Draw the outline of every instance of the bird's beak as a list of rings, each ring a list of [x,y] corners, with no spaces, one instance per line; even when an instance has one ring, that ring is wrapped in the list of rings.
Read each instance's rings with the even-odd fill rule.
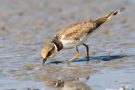
[[[45,61],[46,63],[47,58],[43,58],[42,66],[43,64],[44,66]]]

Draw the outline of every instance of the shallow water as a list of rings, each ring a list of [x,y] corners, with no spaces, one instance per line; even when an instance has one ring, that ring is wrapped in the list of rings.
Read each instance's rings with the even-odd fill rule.
[[[122,87],[135,88],[135,69],[134,71],[135,63],[134,58],[135,52],[135,31],[134,20],[135,22],[134,13],[134,0],[105,0],[103,1],[97,0],[42,0],[6,0],[1,0],[0,3],[0,66],[0,90],[60,90],[67,90],[71,87],[71,90],[75,90],[79,86],[85,90],[96,90],[115,89],[117,90]],[[90,47],[91,61],[87,62],[84,57],[85,55],[85,48],[81,45],[79,49],[82,53],[82,57],[68,65],[59,63],[59,64],[51,63],[58,61],[64,61],[68,60],[75,55],[76,52],[74,50],[64,50],[58,53],[56,57],[47,61],[48,64],[44,66],[41,65],[42,59],[40,55],[40,51],[43,46],[45,42],[49,41],[61,27],[76,22],[93,18],[94,19],[107,13],[113,10],[117,10],[125,6],[125,11],[114,17],[103,25],[97,30],[92,35],[88,40],[87,43]],[[111,56],[118,56],[118,58],[110,57]],[[124,58],[119,56],[124,55]]]

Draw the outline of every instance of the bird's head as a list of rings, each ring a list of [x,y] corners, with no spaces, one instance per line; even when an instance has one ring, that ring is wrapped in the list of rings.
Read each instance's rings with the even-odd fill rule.
[[[41,54],[43,58],[43,63],[41,64],[44,64],[46,62],[47,58],[52,57],[54,56],[57,51],[56,46],[52,43],[48,42],[50,43],[46,43],[46,44],[41,51]]]

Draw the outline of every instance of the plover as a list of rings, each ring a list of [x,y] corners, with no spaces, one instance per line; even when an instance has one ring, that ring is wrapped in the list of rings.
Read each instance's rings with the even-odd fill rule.
[[[78,46],[80,45],[84,45],[86,48],[87,56],[87,60],[89,60],[89,47],[88,45],[84,43],[88,36],[95,30],[105,22],[113,16],[114,16],[120,11],[112,11],[112,12],[101,17],[95,20],[91,20],[83,21],[78,23],[72,24],[66,27],[61,29],[56,35],[52,41],[47,43],[46,44],[41,51],[41,54],[43,58],[43,63],[42,63],[43,65],[46,61],[48,57],[51,57],[57,53],[57,52],[63,50],[61,49],[76,48],[77,53],[74,57],[67,61],[67,63],[71,62],[78,58],[80,55],[80,51],[79,53]]]

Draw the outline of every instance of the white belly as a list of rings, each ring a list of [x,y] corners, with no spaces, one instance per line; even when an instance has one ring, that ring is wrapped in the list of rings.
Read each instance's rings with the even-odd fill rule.
[[[69,48],[73,48],[77,46],[82,44],[82,43],[86,41],[87,37],[86,39],[86,36],[83,37],[79,40],[67,40],[63,39],[59,40],[62,42],[63,46],[63,48],[66,48],[64,49]]]
[[[78,41],[68,40],[61,40],[62,44],[63,44],[63,48],[73,48],[80,44],[80,43],[79,39]]]

